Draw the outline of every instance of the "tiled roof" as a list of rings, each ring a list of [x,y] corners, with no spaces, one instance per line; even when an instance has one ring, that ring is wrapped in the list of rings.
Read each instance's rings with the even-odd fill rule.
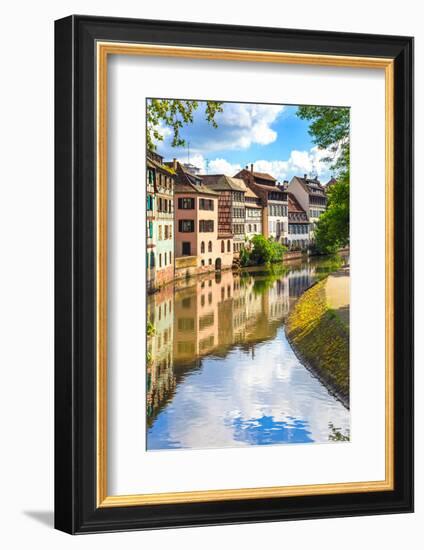
[[[305,212],[293,194],[289,192],[288,195],[288,211],[289,213],[293,212]]]
[[[204,194],[208,195],[219,196],[219,193],[202,184],[184,183],[179,183],[177,182],[174,187],[174,194],[191,193]]]
[[[147,157],[147,165],[156,168],[160,169],[165,172],[172,176],[175,176],[175,173],[173,169],[169,166],[158,162],[154,159],[150,157]]]
[[[278,186],[274,185],[258,184],[260,183],[255,182],[254,185],[258,187],[258,188],[268,192],[279,193],[282,195],[286,195],[287,193],[279,188]]]
[[[288,195],[288,219],[290,224],[297,223],[307,223],[308,219],[307,215],[305,211],[301,206],[293,194],[289,192]]]
[[[258,172],[254,171],[253,174],[254,177],[259,179],[268,180],[273,182],[278,181],[274,177],[267,173]]]
[[[312,179],[303,177],[295,176],[293,178],[300,182],[302,186],[308,194],[321,196],[325,196],[325,192],[324,188],[321,184],[318,179]]]
[[[246,191],[245,196],[247,197],[259,199],[259,198],[254,192],[251,188],[246,186]]]
[[[218,191],[224,191],[229,190],[245,192],[246,188],[244,181],[238,178],[231,177],[224,175],[202,175],[201,177],[203,183],[212,189]]]
[[[199,176],[191,173],[184,169],[183,165],[177,161],[176,182],[174,189],[174,194],[189,193],[194,193],[211,195],[218,196],[219,194],[208,187],[202,183],[202,178]],[[168,166],[173,166],[173,162],[166,162],[165,164]]]

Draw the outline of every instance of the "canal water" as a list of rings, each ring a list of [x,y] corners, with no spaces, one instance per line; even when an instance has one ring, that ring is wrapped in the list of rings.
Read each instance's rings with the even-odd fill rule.
[[[285,336],[284,323],[297,298],[316,280],[340,266],[341,259],[321,259],[276,269],[270,272],[258,272],[240,275],[229,271],[187,280],[168,287],[148,298],[148,319],[155,329],[148,339],[147,394],[147,450],[221,448],[252,445],[322,443],[347,440],[349,432],[349,411],[300,363]]]

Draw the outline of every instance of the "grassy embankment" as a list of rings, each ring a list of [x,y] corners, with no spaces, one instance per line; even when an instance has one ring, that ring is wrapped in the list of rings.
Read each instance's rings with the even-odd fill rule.
[[[349,329],[335,311],[329,307],[327,303],[325,290],[326,278],[310,288],[301,296],[289,315],[286,326],[286,333],[299,359],[319,377],[323,383],[349,408]]]

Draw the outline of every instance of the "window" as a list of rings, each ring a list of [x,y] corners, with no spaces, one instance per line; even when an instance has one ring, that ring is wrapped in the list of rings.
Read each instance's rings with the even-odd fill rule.
[[[154,184],[154,180],[155,174],[153,170],[149,169],[147,174],[148,176],[148,181],[150,184]]]
[[[161,269],[162,265],[162,256],[163,255],[159,254],[159,266]]]
[[[190,256],[191,254],[191,243],[189,242],[183,242],[182,245],[182,255],[186,256]]]
[[[205,243],[203,240],[201,243],[201,254],[204,254],[205,252]]]
[[[250,223],[248,226],[248,232],[251,233],[252,231],[252,227]]]
[[[164,253],[164,266],[168,265],[167,264],[167,255],[168,254]]]
[[[162,227],[160,224],[158,228],[159,234],[158,232],[159,236],[159,240],[162,240]]]
[[[199,232],[213,232],[214,230],[214,221],[212,220],[200,220],[199,223]]]
[[[172,239],[172,225],[173,224],[169,225],[169,238]]]
[[[164,227],[164,237],[166,241],[169,237],[169,227],[170,226],[166,225]]]
[[[231,250],[231,244],[229,239],[227,242],[227,252],[230,252]]]
[[[223,239],[221,242],[221,253],[224,253],[225,251],[225,243]]]
[[[213,211],[214,209],[214,201],[210,199],[201,199],[203,198],[199,199],[199,209],[202,210],[208,210]]]
[[[182,317],[178,319],[178,330],[184,332],[190,332],[194,330],[195,326],[194,318],[190,317],[188,318]]]
[[[201,265],[202,267],[205,266],[205,261],[203,258],[201,261]]]
[[[194,209],[194,198],[178,198],[178,208],[181,209]]]
[[[257,224],[254,224],[254,232],[257,233]]]
[[[162,212],[163,207],[162,204],[162,199],[163,198],[159,197],[158,208],[159,212]]]
[[[151,221],[149,221],[148,228],[148,236],[149,238],[153,238],[153,222]]]
[[[194,232],[194,220],[179,220],[179,232]]]
[[[214,313],[210,313],[212,314],[203,315],[205,316],[200,317],[199,322],[199,329],[202,330],[214,324]]]
[[[177,345],[179,354],[180,353],[184,353],[189,354],[194,353],[194,344],[191,342],[178,342]]]
[[[170,250],[169,255],[169,264],[172,264],[172,253]]]
[[[213,347],[214,345],[214,336],[212,335],[199,341],[199,348],[200,352],[202,352],[209,348]]]
[[[208,252],[212,252],[212,241],[209,241],[208,246]]]
[[[153,197],[151,195],[147,195],[147,210],[149,211],[153,210]]]
[[[208,263],[210,265],[212,265],[212,259],[209,258]]]
[[[155,256],[153,252],[150,252],[150,266],[152,269],[155,265]]]

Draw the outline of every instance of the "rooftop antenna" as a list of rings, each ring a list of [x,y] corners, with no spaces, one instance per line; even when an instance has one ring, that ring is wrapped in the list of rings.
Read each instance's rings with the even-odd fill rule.
[[[318,177],[318,175],[317,168],[315,160],[312,165],[311,178],[312,179],[317,179]]]

